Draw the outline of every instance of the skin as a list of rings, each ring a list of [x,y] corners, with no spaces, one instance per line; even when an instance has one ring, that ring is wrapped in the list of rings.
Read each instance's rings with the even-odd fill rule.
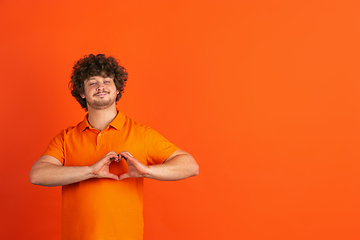
[[[198,175],[199,171],[199,167],[194,158],[188,153],[180,149],[175,152],[161,164],[148,166],[144,165],[127,151],[118,153],[111,151],[91,166],[63,166],[61,162],[52,156],[44,155],[39,158],[33,165],[30,172],[29,177],[32,184],[44,186],[60,186],[78,182],[93,178],[107,178],[119,181],[128,178],[137,178],[141,177],[167,181],[179,180]],[[88,120],[91,126],[101,131],[106,128],[111,121],[115,118],[117,113],[116,106],[116,97],[119,92],[116,87],[112,78],[104,78],[100,76],[95,76],[84,81],[85,92],[81,96],[87,100],[88,114]],[[118,176],[109,172],[109,167],[112,161],[125,161],[128,166],[128,172]]]

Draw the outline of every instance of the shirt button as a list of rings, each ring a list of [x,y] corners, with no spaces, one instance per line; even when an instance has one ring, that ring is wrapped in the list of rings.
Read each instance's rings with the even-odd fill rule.
[[[100,132],[98,136],[101,136],[102,134]]]

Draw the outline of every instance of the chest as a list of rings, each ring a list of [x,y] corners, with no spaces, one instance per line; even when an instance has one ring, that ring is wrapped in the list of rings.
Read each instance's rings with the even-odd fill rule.
[[[65,166],[88,166],[93,164],[105,156],[108,152],[113,151],[117,153],[117,154],[122,151],[127,151],[144,164],[146,164],[146,147],[144,142],[142,136],[135,136],[129,132],[112,129],[108,131],[100,132],[86,130],[76,137],[70,135],[64,140]],[[116,165],[120,168],[124,168],[124,161],[120,161],[120,163],[114,163],[112,167]]]

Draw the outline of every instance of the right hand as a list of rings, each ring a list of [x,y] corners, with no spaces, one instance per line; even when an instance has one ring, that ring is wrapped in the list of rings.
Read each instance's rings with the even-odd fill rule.
[[[91,173],[93,176],[93,178],[108,178],[116,180],[120,180],[118,176],[114,174],[109,172],[109,166],[112,160],[113,161],[117,161],[119,160],[119,156],[113,151],[111,151],[108,153],[96,163],[90,166],[91,168]]]

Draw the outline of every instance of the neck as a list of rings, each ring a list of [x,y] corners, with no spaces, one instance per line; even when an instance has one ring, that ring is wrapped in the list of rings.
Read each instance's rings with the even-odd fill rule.
[[[117,113],[116,107],[114,106],[115,107],[111,107],[104,109],[96,109],[88,108],[88,121],[89,123],[92,127],[101,131],[107,127],[113,120],[116,117]]]

